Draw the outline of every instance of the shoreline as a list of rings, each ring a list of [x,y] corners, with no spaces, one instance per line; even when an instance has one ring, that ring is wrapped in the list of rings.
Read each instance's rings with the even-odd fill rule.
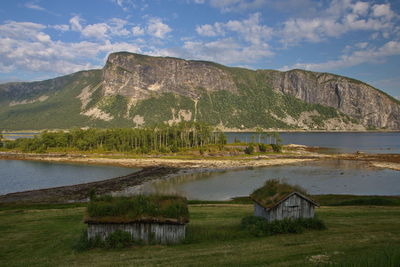
[[[106,165],[142,168],[142,170],[128,175],[95,182],[65,186],[11,193],[4,195],[0,195],[0,203],[62,203],[85,202],[88,200],[88,194],[91,189],[95,189],[97,194],[120,194],[124,192],[133,192],[140,189],[144,184],[157,179],[166,179],[183,173],[222,170],[230,170],[257,167],[264,167],[282,165],[288,165],[297,163],[321,160],[352,160],[363,161],[375,168],[388,168],[394,170],[400,171],[400,154],[322,154],[300,150],[298,154],[268,155],[230,159],[207,159],[207,157],[200,159],[170,159],[157,157],[141,158],[123,158],[89,157],[85,155],[77,154],[72,155],[56,153],[52,154],[8,153],[0,152],[0,160],[24,160],[81,164],[100,165]]]
[[[187,169],[205,168],[218,169],[229,169],[251,167],[264,167],[278,165],[282,165],[328,158],[332,158],[329,156],[321,155],[317,156],[316,154],[293,156],[259,156],[240,159],[172,159],[155,157],[143,158],[121,158],[99,157],[92,157],[76,155],[77,156],[53,154],[39,155],[20,153],[12,153],[8,154],[0,153],[0,159],[9,160],[26,160],[50,162],[72,163],[98,165],[107,165],[127,167],[138,167],[140,168],[157,166],[162,167],[169,167]]]
[[[0,195],[0,203],[50,203],[59,204],[72,203],[87,202],[91,191],[95,189],[95,193],[100,195],[124,190],[126,188],[140,185],[147,181],[161,178],[179,172],[179,169],[175,168],[161,167],[148,167],[136,172],[126,175],[105,180],[80,184],[33,190],[11,193],[4,195]]]

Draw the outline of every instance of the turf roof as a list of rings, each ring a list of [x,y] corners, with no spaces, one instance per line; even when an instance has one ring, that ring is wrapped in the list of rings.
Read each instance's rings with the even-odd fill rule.
[[[256,202],[260,205],[266,208],[273,208],[283,200],[294,192],[299,193],[302,197],[318,206],[318,204],[311,199],[309,197],[304,189],[297,185],[291,185],[280,181],[276,179],[266,181],[265,185],[258,189],[253,192],[250,196],[251,199]]]
[[[95,199],[89,203],[85,217],[85,223],[128,223],[143,222],[154,223],[184,224],[189,221],[189,215],[186,198],[175,196],[168,196],[150,195],[146,196],[142,195],[130,197],[112,197],[108,196]]]

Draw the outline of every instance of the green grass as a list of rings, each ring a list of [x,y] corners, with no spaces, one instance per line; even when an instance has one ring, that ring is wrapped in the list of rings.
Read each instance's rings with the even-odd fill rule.
[[[354,205],[355,206],[363,205],[386,206],[400,206],[400,197],[396,196],[367,196],[345,195],[314,195],[311,197],[321,205],[328,206],[350,206]]]
[[[27,209],[4,210],[0,212],[0,263],[4,266],[153,266],[157,265],[170,266],[201,266],[206,264],[212,266],[262,265],[281,266],[316,266],[311,260],[317,260],[335,263],[339,266],[362,266],[363,259],[370,259],[384,267],[390,260],[399,259],[393,251],[400,251],[400,207],[368,207],[364,206],[324,207],[317,209],[317,216],[326,223],[328,229],[323,231],[306,231],[301,234],[286,234],[267,237],[253,237],[245,231],[240,230],[240,221],[244,217],[252,214],[252,205],[198,205],[189,207],[191,220],[187,227],[187,238],[184,244],[169,246],[164,245],[138,246],[121,249],[95,249],[79,253],[73,248],[85,227],[83,221],[84,207],[76,207],[60,209],[54,208],[45,210]]]

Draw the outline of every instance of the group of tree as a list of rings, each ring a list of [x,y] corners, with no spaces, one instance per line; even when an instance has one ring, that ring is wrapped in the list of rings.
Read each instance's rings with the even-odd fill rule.
[[[73,129],[69,131],[47,132],[43,132],[33,138],[23,138],[12,141],[7,141],[5,144],[6,148],[11,149],[18,148],[25,152],[44,152],[51,148],[57,148],[74,149],[84,151],[92,150],[145,153],[153,151],[160,152],[177,152],[182,149],[195,148],[200,148],[212,144],[223,146],[227,141],[226,137],[223,133],[204,123],[196,122],[182,122],[172,125],[162,124],[150,127],[136,128],[100,129],[93,128],[87,129]]]

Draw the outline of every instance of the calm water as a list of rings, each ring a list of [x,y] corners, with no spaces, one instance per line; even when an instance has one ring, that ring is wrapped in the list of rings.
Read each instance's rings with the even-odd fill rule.
[[[8,140],[14,140],[20,138],[33,138],[34,136],[40,134],[38,133],[33,133],[31,132],[27,133],[19,132],[15,133],[9,132],[11,133],[2,133],[3,137]]]
[[[41,162],[29,161],[7,160],[0,160],[0,195],[15,192],[61,186],[78,184],[103,180],[132,173],[139,170],[138,169],[118,167],[71,164]]]
[[[189,174],[169,179],[170,180],[153,182],[146,185],[142,190],[147,193],[151,192],[168,193],[174,193],[186,196],[190,199],[207,200],[227,200],[233,197],[240,196],[246,196],[264,184],[266,180],[277,178],[282,179],[291,184],[299,184],[311,194],[343,194],[366,195],[400,195],[400,172],[394,170],[370,168],[365,163],[352,161],[335,160],[329,161],[311,162],[293,165],[278,166],[231,171],[199,173]]]
[[[363,133],[306,133],[298,132],[296,133],[280,133],[284,145],[285,144],[300,144],[310,146],[315,146],[329,148],[333,148],[333,152],[338,152],[353,153],[357,151],[361,151],[369,153],[393,153],[400,154],[400,132],[390,133],[373,133],[369,132]],[[253,140],[258,143],[258,133],[226,133],[229,143],[234,142],[235,137],[243,142],[250,142]],[[261,142],[268,143],[270,139],[266,138]]]

